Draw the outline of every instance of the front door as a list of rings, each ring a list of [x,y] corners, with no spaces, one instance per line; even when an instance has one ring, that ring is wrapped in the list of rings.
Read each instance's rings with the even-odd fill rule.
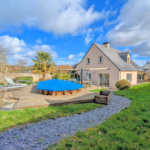
[[[109,74],[103,74],[103,77],[102,74],[99,74],[99,84],[100,86],[109,87]]]

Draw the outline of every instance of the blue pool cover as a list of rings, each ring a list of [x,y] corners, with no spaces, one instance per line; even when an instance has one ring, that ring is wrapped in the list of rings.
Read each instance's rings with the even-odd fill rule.
[[[54,91],[61,91],[76,90],[84,87],[82,86],[84,85],[80,85],[80,84],[69,81],[66,81],[58,79],[52,79],[50,80],[38,82],[37,87],[38,90]]]

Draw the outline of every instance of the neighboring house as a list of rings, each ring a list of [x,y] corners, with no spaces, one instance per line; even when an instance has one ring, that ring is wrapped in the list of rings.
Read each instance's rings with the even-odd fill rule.
[[[148,62],[141,68],[145,71],[148,72],[150,72],[150,61],[146,61]]]
[[[143,69],[142,69],[130,59],[130,53],[128,52],[123,52],[119,50],[109,47],[109,43],[107,42],[102,45],[95,43],[92,44],[92,45],[82,60],[76,67],[76,69],[87,68],[109,68],[109,70],[104,70],[104,76],[102,76],[102,71],[94,70],[96,71],[89,71],[89,77],[94,85],[98,85],[96,84],[102,85],[102,81],[105,86],[106,86],[113,89],[116,89],[115,85],[117,81],[124,79],[128,80],[131,84],[132,85],[136,85],[137,83],[137,75],[139,71],[142,73]],[[83,79],[86,80],[87,78],[87,73],[85,70],[83,73]]]
[[[150,61],[146,61],[148,62],[141,68],[145,71],[145,73],[149,74],[149,79],[150,77]]]

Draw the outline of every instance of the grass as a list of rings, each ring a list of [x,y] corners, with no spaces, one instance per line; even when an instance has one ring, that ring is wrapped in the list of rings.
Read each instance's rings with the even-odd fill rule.
[[[118,113],[113,115],[100,125],[99,125],[94,128],[90,128],[88,129],[84,132],[78,131],[74,136],[63,139],[59,142],[49,147],[49,150],[57,149],[60,150],[115,150],[150,150],[150,83],[148,83],[139,85],[133,87],[128,90],[121,91],[121,90],[115,92],[115,94],[129,98],[131,101],[131,105],[127,108]]]
[[[99,93],[101,91],[105,91],[105,89],[95,89],[93,90],[88,90],[91,92]]]
[[[75,114],[92,110],[102,106],[101,104],[89,103],[85,104],[74,104],[58,106],[41,107],[37,108],[29,108],[20,110],[8,111],[0,111],[0,132],[4,131],[7,129],[17,126],[29,123],[35,123],[44,120],[49,119],[53,119],[61,117],[69,116]]]
[[[22,80],[29,81],[33,81],[33,77],[31,76],[28,76],[24,77],[17,77],[16,80]]]
[[[0,85],[2,85],[4,84],[0,82]]]
[[[17,82],[19,80],[29,81],[33,81],[33,77],[31,76],[26,76],[24,77],[16,77],[15,81]],[[35,83],[30,82],[32,83],[26,82],[20,82],[22,81],[18,82],[22,84],[28,84],[26,85],[33,84]]]

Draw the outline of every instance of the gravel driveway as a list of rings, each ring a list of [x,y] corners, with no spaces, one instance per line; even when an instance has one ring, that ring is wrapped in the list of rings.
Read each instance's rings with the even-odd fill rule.
[[[111,91],[111,100],[109,104],[109,105],[104,106],[88,112],[84,112],[80,114],[73,115],[68,117],[59,118],[52,120],[47,120],[37,123],[24,125],[20,127],[13,128],[4,132],[0,133],[0,150],[42,150],[52,144],[58,141],[64,137],[64,134],[66,138],[69,134],[73,134],[77,131],[79,130],[83,130],[83,131],[88,128],[96,125],[101,123],[108,118],[113,114],[117,113],[123,109],[129,106],[131,101],[127,98],[115,95]]]

